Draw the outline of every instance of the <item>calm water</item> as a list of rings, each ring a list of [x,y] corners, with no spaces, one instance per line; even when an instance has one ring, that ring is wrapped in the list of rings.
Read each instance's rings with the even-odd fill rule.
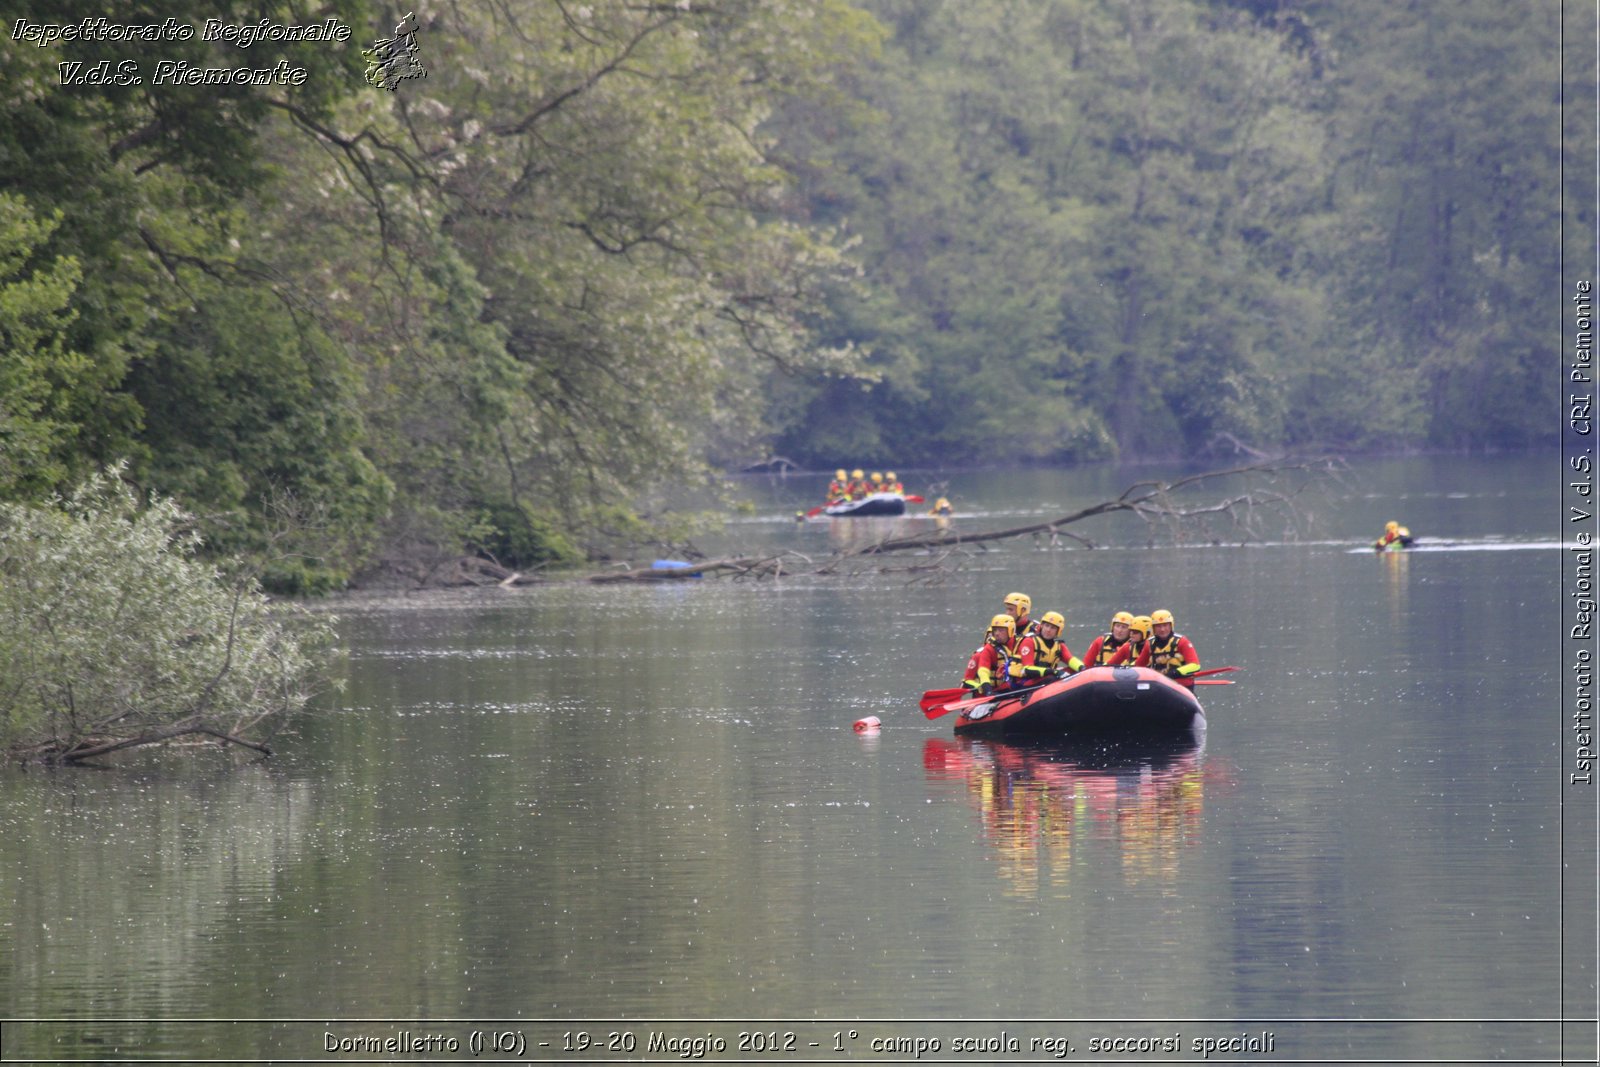
[[[448,1032],[464,1043],[475,1019],[552,1044],[526,1058],[646,1058],[648,1034],[723,1036],[734,1059],[741,1019],[799,1038],[755,1060],[902,1059],[915,1040],[937,1041],[944,1062],[1063,1058],[1039,1041],[1070,1041],[1075,1062],[1197,1061],[1193,1038],[1236,1039],[1235,1062],[1594,1056],[1593,1025],[1563,1029],[1555,1019],[1593,1015],[1593,797],[1564,785],[1569,736],[1562,715],[1560,468],[1528,458],[1389,460],[1357,467],[1343,486],[1298,499],[1299,529],[1277,521],[1263,543],[1151,547],[1139,521],[1099,519],[1073,529],[1102,547],[1024,539],[947,557],[895,556],[837,577],[694,581],[663,587],[589,585],[355,599],[339,605],[349,681],[263,764],[155,761],[106,771],[0,773],[0,1016],[90,1021],[6,1026],[5,1057],[318,1057],[329,1032],[345,1035]],[[1236,684],[1202,690],[1210,726],[1201,745],[1116,752],[961,742],[916,708],[923,689],[951,686],[1002,596],[1015,588],[1068,617],[1067,642],[1080,653],[1115,610],[1172,609],[1208,665],[1237,664]],[[970,530],[1020,525],[1073,511],[1153,472],[1110,470],[954,475],[947,486]],[[702,549],[823,556],[844,539],[883,533],[864,519],[795,523],[822,479],[751,481],[752,511]],[[1362,548],[1393,517],[1426,541],[1411,555],[1379,557]],[[875,737],[850,730],[868,713],[886,724]],[[992,1043],[978,1055],[955,1051],[963,1036]],[[384,1060],[343,1047],[329,1059]]]

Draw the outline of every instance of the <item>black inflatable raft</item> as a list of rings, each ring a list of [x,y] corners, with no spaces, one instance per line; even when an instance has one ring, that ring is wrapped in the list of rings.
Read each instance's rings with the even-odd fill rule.
[[[1000,695],[962,710],[954,728],[957,735],[1014,737],[1078,737],[1088,735],[1183,735],[1205,727],[1203,709],[1191,690],[1154,670],[1138,667],[1093,667],[1056,682]]]

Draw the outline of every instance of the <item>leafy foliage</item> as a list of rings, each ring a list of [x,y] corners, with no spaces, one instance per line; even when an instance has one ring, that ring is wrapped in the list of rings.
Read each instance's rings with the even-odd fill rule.
[[[844,458],[1059,459],[1190,454],[1238,447],[1530,444],[1550,434],[1533,398],[1548,394],[1550,371],[1535,364],[1539,330],[1524,294],[1554,278],[1559,33],[1553,4],[1526,19],[1492,2],[1462,4],[1443,23],[1429,0],[1385,6],[1379,18],[1344,3],[1174,0],[928,3],[875,0],[867,5],[890,30],[882,62],[850,72],[857,110],[788,106],[773,122],[813,217],[849,225],[873,293],[838,308],[836,343],[856,342],[881,375],[874,385],[817,384],[809,399],[783,394],[771,411],[790,426],[780,450],[828,467]]]
[[[250,579],[230,579],[194,555],[199,543],[189,518],[168,498],[140,506],[132,489],[114,476],[95,476],[51,506],[0,504],[0,722],[0,748],[23,760],[68,761],[193,733],[259,738],[309,699],[311,680],[332,637],[328,619],[316,620],[268,602]]]
[[[0,497],[34,497],[64,477],[73,460],[75,440],[71,408],[86,371],[86,361],[67,347],[66,334],[73,317],[70,305],[81,272],[75,259],[60,256],[48,264],[34,264],[34,253],[59,223],[59,215],[49,220],[39,220],[20,196],[0,193],[0,350],[7,355],[0,363]]]

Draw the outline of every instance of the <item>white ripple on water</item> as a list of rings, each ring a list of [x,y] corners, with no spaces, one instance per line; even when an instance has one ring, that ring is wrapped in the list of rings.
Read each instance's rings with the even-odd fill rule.
[[[1524,541],[1494,540],[1430,541],[1420,541],[1402,554],[1457,552],[1551,550],[1569,547],[1562,542],[1555,540]],[[1350,554],[1375,554],[1370,544],[1348,549]]]
[[[393,647],[387,648],[368,649],[351,655],[350,659],[405,660],[482,660],[551,659],[564,654],[556,651],[540,648],[489,648],[467,647],[432,649],[418,648]]]

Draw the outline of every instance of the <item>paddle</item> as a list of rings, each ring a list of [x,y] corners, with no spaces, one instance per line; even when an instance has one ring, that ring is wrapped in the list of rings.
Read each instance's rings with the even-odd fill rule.
[[[964,686],[947,689],[931,690],[925,692],[919,702],[919,706],[926,712],[930,708],[942,705],[960,699],[971,691]]]
[[[1009,690],[1006,692],[976,697],[935,706],[923,707],[925,717],[931,720],[940,717],[951,712],[965,709],[986,702],[995,700],[1011,694]]]
[[[1235,684],[1235,681],[1230,679],[1216,679],[1198,679],[1194,681],[1193,685],[1228,685]]]
[[[820,505],[812,508],[805,512],[805,517],[812,518],[817,516],[822,513],[826,505]]]
[[[909,503],[916,504],[920,504],[925,502],[925,497],[914,494],[905,495],[904,499]]]
[[[1205,669],[1195,672],[1189,677],[1196,678],[1201,678],[1211,675],[1239,670],[1240,668],[1236,666],[1224,666],[1213,668]]]

